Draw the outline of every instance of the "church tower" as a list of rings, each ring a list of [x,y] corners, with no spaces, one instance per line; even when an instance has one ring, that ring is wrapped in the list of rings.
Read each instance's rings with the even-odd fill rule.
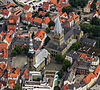
[[[33,41],[31,36],[33,35],[30,34],[29,47],[29,49],[27,57],[27,66],[28,70],[33,70],[34,69],[33,65],[35,64],[35,53],[33,49]]]
[[[56,23],[54,29],[54,34],[53,38],[55,42],[55,44],[60,45],[62,45],[64,42],[64,30],[61,25],[59,18],[59,15],[56,20]]]

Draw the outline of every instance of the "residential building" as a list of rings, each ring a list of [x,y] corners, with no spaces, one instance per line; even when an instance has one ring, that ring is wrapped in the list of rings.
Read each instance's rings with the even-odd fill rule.
[[[9,17],[11,14],[11,12],[7,10],[0,9],[0,17],[4,17],[5,19],[9,18]]]
[[[24,13],[33,12],[33,8],[30,6],[26,4],[25,6],[24,4],[23,10],[24,8]]]

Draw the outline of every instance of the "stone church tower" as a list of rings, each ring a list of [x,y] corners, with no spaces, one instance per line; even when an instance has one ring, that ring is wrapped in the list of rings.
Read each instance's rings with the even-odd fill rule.
[[[35,53],[33,49],[33,41],[31,37],[31,34],[30,36],[29,49],[29,51],[27,57],[27,66],[28,70],[33,70],[34,69],[33,65],[35,64]]]
[[[59,15],[56,20],[56,23],[54,29],[54,34],[53,38],[55,42],[56,45],[60,45],[61,46],[64,42],[64,30],[61,25],[59,18]]]

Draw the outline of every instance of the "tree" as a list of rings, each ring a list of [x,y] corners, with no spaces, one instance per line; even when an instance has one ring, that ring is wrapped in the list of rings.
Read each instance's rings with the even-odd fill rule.
[[[62,69],[58,72],[58,75],[60,79],[63,77],[64,73]]]
[[[45,15],[45,17],[50,17],[50,12],[47,12]]]
[[[42,7],[41,9],[40,7],[38,10],[39,13],[39,11],[43,11]]]
[[[67,6],[69,7],[63,7],[62,10],[63,14],[65,12],[68,14],[70,14],[68,13],[73,11],[73,10],[71,6]]]
[[[60,90],[62,89],[58,86],[56,86],[55,85],[54,90]]]
[[[13,90],[22,90],[21,87],[22,86],[20,86],[16,83],[13,88]]]
[[[11,56],[16,56],[17,54],[16,50],[14,49],[12,49]]]
[[[80,43],[78,42],[76,42],[72,44],[71,49],[76,50],[78,50],[80,47]]]
[[[67,69],[70,65],[70,61],[66,60],[64,60],[62,67],[63,71],[66,71]]]
[[[47,44],[50,40],[51,39],[47,36],[44,42],[44,45],[48,45]]]
[[[100,19],[96,17],[93,17],[90,23],[93,25],[100,25]]]
[[[35,6],[33,6],[33,10],[35,10]]]
[[[29,24],[28,27],[33,27],[33,25],[31,24]]]
[[[29,47],[27,46],[25,46],[22,51],[23,51],[23,53],[27,55],[29,50]]]
[[[22,50],[20,46],[21,45],[15,45],[17,46],[13,49],[18,53],[16,54],[21,54]]]
[[[48,24],[49,27],[54,26],[55,26],[55,25],[54,21],[50,21]]]
[[[57,54],[55,58],[55,61],[60,64],[61,62],[62,64],[65,59],[65,57],[63,55],[59,54]]]
[[[74,7],[77,8],[79,6],[83,8],[85,5],[86,7],[86,3],[87,4],[89,0],[83,0],[85,1],[81,0],[69,0],[69,2],[73,8]]]
[[[46,29],[47,33],[51,32],[50,31],[50,28],[48,26]]]
[[[91,6],[92,10],[96,10],[96,4],[97,0],[93,0],[93,2]]]

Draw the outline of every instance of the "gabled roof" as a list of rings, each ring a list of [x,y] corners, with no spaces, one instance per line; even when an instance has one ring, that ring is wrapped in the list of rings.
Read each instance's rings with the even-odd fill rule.
[[[55,23],[54,31],[57,32],[58,35],[61,34],[63,29],[62,28],[59,18],[59,15],[56,20],[56,25]]]
[[[55,4],[57,4],[57,0],[50,0],[50,3]]]
[[[25,18],[32,17],[32,12],[29,12],[25,14]]]
[[[25,4],[23,8],[26,10],[28,10],[32,7],[30,6],[26,4],[26,6]]]
[[[48,25],[48,24],[50,21],[49,17],[45,17],[43,20],[44,23]]]
[[[8,17],[9,23],[13,23],[17,21],[18,20],[18,16],[16,16],[13,14],[11,14],[9,18]]]
[[[94,72],[96,76],[97,76],[100,71],[100,65],[98,65]]]
[[[42,19],[37,17],[35,17],[33,21],[41,24],[42,23]]]
[[[48,10],[49,6],[49,3],[47,2],[43,2],[42,10],[43,9]]]
[[[39,11],[39,15],[45,16],[44,15],[48,12],[40,11]]]
[[[67,90],[68,89],[68,85],[66,83],[63,87],[63,90]]]
[[[16,25],[9,25],[8,24],[7,29],[11,30],[15,30],[16,29]]]
[[[90,79],[94,79],[96,76],[92,73],[90,73],[82,80],[87,84],[92,80]]]
[[[39,30],[35,35],[34,38],[38,37],[42,40],[44,38],[44,34],[46,34],[43,30]]]
[[[3,71],[4,70],[6,66],[3,62],[1,64],[0,62],[0,67]]]
[[[9,79],[8,84],[9,87],[13,87],[15,83],[15,80]]]
[[[16,7],[16,5],[12,3],[9,4],[5,6],[7,8],[12,7]]]
[[[6,15],[6,17],[9,13],[9,11],[7,10],[0,9],[0,14]]]

